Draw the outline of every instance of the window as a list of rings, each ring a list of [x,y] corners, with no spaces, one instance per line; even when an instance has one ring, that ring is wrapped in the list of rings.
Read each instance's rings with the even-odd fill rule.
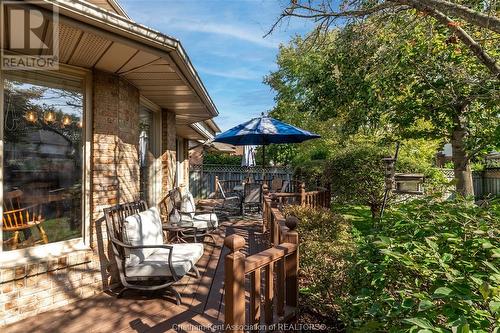
[[[4,104],[3,111],[3,203],[2,250],[7,251],[82,237],[82,196],[83,184],[82,179],[84,159],[83,147],[84,107],[84,83],[82,79],[40,72],[3,73]]]

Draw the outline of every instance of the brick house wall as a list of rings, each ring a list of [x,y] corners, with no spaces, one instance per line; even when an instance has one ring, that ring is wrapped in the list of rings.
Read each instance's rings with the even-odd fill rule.
[[[176,163],[176,133],[175,122],[176,124],[175,114],[166,110],[162,110],[162,150],[161,154],[162,168],[162,196],[164,196],[174,187],[176,174],[175,175]]]
[[[126,81],[116,76],[97,71],[93,72],[93,134],[91,190],[92,189],[90,236],[90,249],[77,251],[58,257],[53,257],[40,260],[29,260],[25,263],[0,268],[0,326],[92,296],[114,286],[117,280],[116,271],[108,253],[106,232],[102,214],[103,208],[119,203],[139,199],[139,168],[137,150],[139,131],[139,108],[140,98],[139,91]],[[175,114],[163,110],[162,115],[162,187],[164,194],[174,185],[176,148]]]

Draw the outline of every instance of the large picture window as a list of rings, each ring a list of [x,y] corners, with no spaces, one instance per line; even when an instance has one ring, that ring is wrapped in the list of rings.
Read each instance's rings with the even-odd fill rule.
[[[56,76],[43,72],[18,72],[4,74],[3,87],[4,91],[3,120],[3,199],[2,250],[6,251],[82,237],[82,171],[84,159],[83,148],[84,105],[83,80]]]

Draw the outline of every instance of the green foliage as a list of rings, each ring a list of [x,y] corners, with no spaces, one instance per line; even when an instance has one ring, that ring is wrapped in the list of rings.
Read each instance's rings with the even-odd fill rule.
[[[300,220],[297,230],[300,236],[300,278],[299,293],[301,307],[311,309],[318,313],[328,317],[333,312],[339,310],[338,296],[345,292],[344,288],[347,284],[347,271],[348,259],[355,249],[350,224],[341,215],[323,210],[313,210],[297,206],[288,206],[284,214],[297,216]]]
[[[286,213],[300,217],[298,229],[300,237],[300,305],[327,316],[338,315],[346,326],[348,331],[371,332],[496,332],[500,326],[500,201],[495,201],[483,209],[465,201],[449,201],[443,202],[432,197],[428,197],[406,203],[395,205],[386,212],[384,220],[375,224],[367,212],[359,207],[333,206],[343,215],[297,207],[288,207]]]
[[[294,169],[293,178],[302,182],[304,182],[309,189],[313,189],[318,186],[325,185],[325,179],[323,176],[324,174],[326,161],[322,160],[310,160],[297,165]]]
[[[331,185],[334,202],[352,204],[362,204],[370,207],[374,217],[379,211],[383,200],[384,190],[384,174],[385,166],[381,158],[392,155],[387,148],[378,146],[368,142],[359,142],[358,144],[350,146],[339,152],[328,161],[323,174],[325,181]]]
[[[488,208],[479,208],[467,202],[440,202],[430,197],[394,207],[389,211],[377,230],[359,241],[357,252],[353,258],[349,276],[349,285],[341,304],[343,321],[349,326],[363,331],[367,330],[421,332],[464,332],[468,331],[489,332],[500,327],[499,305],[500,299],[500,206],[498,201]]]
[[[230,155],[226,153],[214,152],[206,152],[203,157],[203,162],[204,164],[225,165],[241,165],[241,161],[242,157],[238,156]]]
[[[345,147],[359,135],[374,136],[376,144],[417,139],[431,140],[440,144],[451,141],[455,133],[464,128],[467,135],[458,139],[465,149],[465,154],[456,153],[462,160],[456,162],[456,168],[498,147],[500,143],[500,113],[498,82],[464,45],[457,43],[447,28],[436,24],[434,20],[410,10],[379,19],[376,15],[366,20],[349,23],[322,36],[319,43],[299,37],[287,46],[281,47],[277,60],[278,69],[267,77],[266,81],[277,93],[275,108],[270,112],[273,116],[322,135],[322,139],[308,145],[298,145],[292,163],[298,165],[316,155],[316,147],[326,145],[327,157],[337,154],[338,146]],[[500,44],[487,37],[485,31],[475,31],[475,39],[485,37],[482,47],[487,48],[492,56],[500,55]],[[424,162],[429,164],[429,155],[426,149]]]

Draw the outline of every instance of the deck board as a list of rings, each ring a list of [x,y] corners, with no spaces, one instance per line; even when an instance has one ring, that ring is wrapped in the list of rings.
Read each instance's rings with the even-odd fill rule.
[[[215,237],[215,244],[207,241],[205,247],[204,255],[197,264],[201,276],[198,280],[193,274],[185,276],[175,288],[181,294],[182,304],[178,307],[168,294],[163,296],[153,293],[142,293],[138,291],[127,291],[122,299],[118,299],[112,294],[102,293],[86,299],[81,300],[60,308],[41,313],[0,329],[6,333],[45,332],[62,332],[66,333],[79,332],[103,333],[108,332],[148,332],[152,333],[161,332],[179,332],[196,331],[196,326],[222,325],[224,318],[224,258],[228,251],[223,245],[224,236],[236,233],[246,238],[247,243],[243,251],[247,255],[260,251],[268,246],[264,239],[265,235],[261,234],[262,221],[256,218],[234,219],[223,223],[218,233]]]

